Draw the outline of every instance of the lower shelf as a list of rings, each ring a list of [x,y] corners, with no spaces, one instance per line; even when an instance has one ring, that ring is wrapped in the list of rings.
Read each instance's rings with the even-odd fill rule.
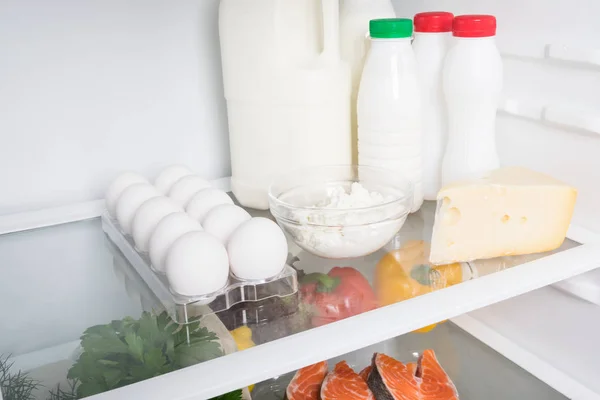
[[[570,295],[551,287],[546,287],[486,308],[470,313],[468,317],[473,321],[465,321],[462,316],[456,320],[464,329],[474,328],[473,333],[491,346],[511,358],[574,399],[600,399],[600,383],[597,378],[600,365],[598,338],[600,335],[600,307]],[[492,334],[485,334],[487,329]],[[514,358],[508,353],[514,353]]]
[[[517,399],[540,400],[557,400],[568,399],[566,397],[473,337],[452,323],[445,323],[426,334],[406,334],[332,359],[329,363],[329,370],[339,361],[345,360],[357,371],[368,365],[374,352],[384,353],[402,361],[416,361],[415,355],[421,353],[426,349],[433,349],[440,363],[455,384],[461,400],[494,400]],[[293,373],[258,383],[252,392],[252,400],[281,400]]]

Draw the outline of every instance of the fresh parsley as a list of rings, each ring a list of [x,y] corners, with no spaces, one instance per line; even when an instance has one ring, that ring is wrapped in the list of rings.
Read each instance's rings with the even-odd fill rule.
[[[107,325],[99,325],[88,328],[81,337],[82,354],[68,372],[68,378],[77,382],[77,397],[82,398],[134,383],[179,369],[194,364],[218,357],[223,354],[216,335],[200,325],[198,321],[185,325],[179,325],[173,322],[165,311],[158,315],[144,311],[140,319],[127,318],[114,321]],[[227,397],[223,400],[235,400],[239,397]]]

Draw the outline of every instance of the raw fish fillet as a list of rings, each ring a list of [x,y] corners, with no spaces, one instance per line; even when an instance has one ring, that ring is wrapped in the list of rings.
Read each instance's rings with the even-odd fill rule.
[[[374,395],[376,400],[415,400],[420,399],[419,394],[419,383],[412,370],[402,363],[384,354],[379,353],[375,353],[372,362],[373,369],[369,375],[367,383]]]
[[[337,364],[331,373],[327,375],[321,389],[321,400],[373,400],[375,399],[368,386],[365,380],[358,374],[344,361]]]
[[[372,370],[372,365],[368,365],[370,366],[365,367],[359,374],[363,380],[367,381],[369,375]]]
[[[326,361],[321,362],[308,366],[297,371],[286,390],[286,399],[291,400],[319,400],[319,394],[324,380],[328,370],[328,366]]]
[[[420,358],[417,364],[413,363],[404,364],[386,355],[377,353],[374,355],[372,364],[373,368],[368,378],[368,385],[377,400],[459,400],[455,387],[448,376],[439,364],[432,350],[426,350]]]
[[[425,350],[419,360],[416,373],[417,379],[421,379],[420,388],[422,399],[447,399],[458,400],[458,394],[455,386],[441,366],[438,361],[433,350]]]
[[[418,365],[415,363],[414,363],[411,362],[406,364],[407,370],[408,370],[410,374],[417,376]]]

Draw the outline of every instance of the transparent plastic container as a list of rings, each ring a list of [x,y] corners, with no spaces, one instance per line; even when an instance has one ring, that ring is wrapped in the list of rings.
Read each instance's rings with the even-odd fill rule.
[[[361,257],[372,253],[380,249],[393,238],[403,225],[411,210],[413,198],[413,185],[396,172],[373,167],[348,165],[346,166],[329,166],[308,168],[283,175],[276,179],[271,186],[269,192],[270,211],[280,226],[292,239],[301,248],[320,257],[338,259]],[[377,192],[391,200],[375,206],[343,209],[314,206],[327,199],[332,190],[341,187],[348,193],[355,182],[359,183],[370,192]]]
[[[263,280],[241,280],[230,274],[227,285],[216,292],[200,296],[182,296],[171,291],[166,276],[153,271],[150,266],[150,261],[147,254],[137,252],[131,237],[122,233],[118,227],[118,224],[105,213],[102,217],[102,227],[107,236],[129,262],[175,321],[184,324],[201,317],[231,309],[234,305],[246,302],[256,302],[276,297],[285,298],[298,293],[298,284],[296,271],[287,264],[279,275]]]

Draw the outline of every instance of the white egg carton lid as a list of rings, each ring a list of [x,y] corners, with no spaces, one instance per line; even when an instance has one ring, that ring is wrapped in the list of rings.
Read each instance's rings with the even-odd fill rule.
[[[211,294],[199,296],[185,296],[172,292],[165,275],[155,272],[151,267],[148,255],[136,251],[131,235],[124,235],[119,228],[118,223],[105,212],[101,218],[103,230],[110,240],[128,261],[157,298],[164,308],[177,323],[189,323],[197,318],[227,310],[239,303],[260,301],[275,297],[286,297],[298,294],[298,283],[296,270],[289,265],[285,265],[281,273],[274,277],[263,280],[242,280],[230,274],[227,285],[221,289]]]

